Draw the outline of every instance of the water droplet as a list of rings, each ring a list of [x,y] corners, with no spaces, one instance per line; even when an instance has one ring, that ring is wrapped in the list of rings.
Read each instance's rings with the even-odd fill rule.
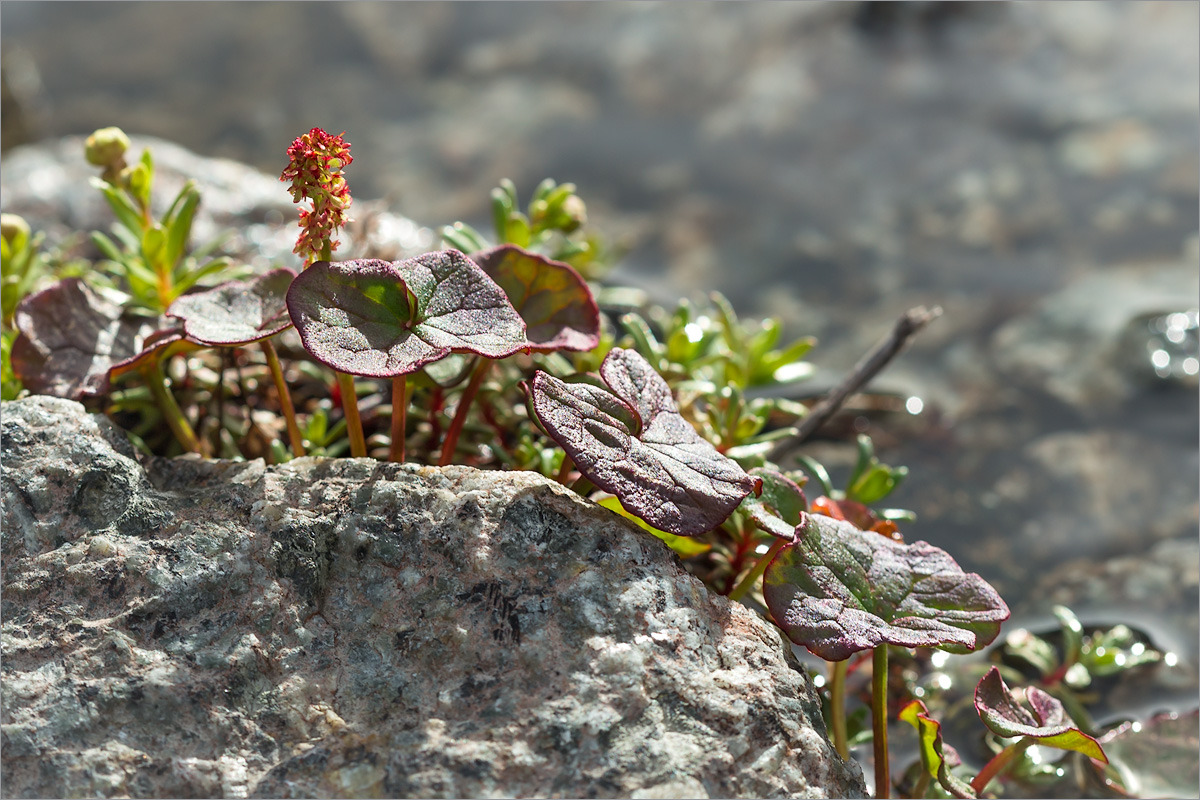
[[[905,403],[905,407],[908,412],[913,415],[917,415],[921,413],[924,407],[923,400],[916,396],[910,396]]]
[[[756,554],[762,555],[769,551],[769,545],[765,544],[759,544],[755,549]]]

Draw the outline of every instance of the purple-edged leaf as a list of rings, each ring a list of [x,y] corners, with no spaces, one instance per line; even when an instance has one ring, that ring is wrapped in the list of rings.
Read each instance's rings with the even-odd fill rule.
[[[1011,738],[1026,736],[1037,738],[1040,744],[1077,752],[1107,763],[1107,759],[1099,743],[1073,725],[1067,716],[1060,701],[1036,687],[1027,687],[1026,694],[1032,708],[1032,713],[1021,704],[1005,684],[997,668],[993,666],[978,683],[975,692],[975,706],[980,717],[986,726],[998,735]]]
[[[305,347],[316,359],[341,372],[372,377],[388,377],[410,373],[455,351],[498,359],[528,348],[524,323],[498,285],[462,253],[450,249],[395,262],[368,259],[334,263],[317,261],[296,277],[287,293],[287,307]]]
[[[557,350],[590,351],[599,344],[600,318],[598,306],[584,279],[569,264],[551,260],[509,243],[472,255],[472,259],[504,290],[513,306],[526,323],[528,341],[534,350],[546,352]]]
[[[749,472],[762,480],[762,490],[760,495],[748,495],[743,501],[741,507],[762,530],[772,535],[791,541],[807,507],[807,502],[801,487],[779,471],[758,466]]]
[[[139,369],[153,361],[160,361],[176,354],[195,351],[204,347],[186,338],[184,332],[176,327],[153,331],[143,339],[140,351],[132,356],[115,363],[109,369],[109,378],[113,379],[127,372]]]
[[[773,617],[790,638],[826,660],[837,661],[884,643],[907,647],[936,647],[955,653],[971,652],[992,642],[1010,611],[995,590],[976,573],[964,573],[948,553],[925,542],[904,544],[821,514],[808,514],[794,544],[783,548],[768,567],[764,577],[764,596]]]
[[[597,486],[618,496],[624,508],[658,529],[686,537],[704,532],[723,522],[749,492],[760,490],[761,480],[745,473],[737,463],[716,451],[679,414],[666,383],[642,356],[631,350],[613,348],[603,362],[599,373],[611,392],[588,383],[567,383],[538,370],[532,381],[531,398],[535,414],[550,436],[571,456],[579,470]]]
[[[289,269],[280,268],[255,277],[248,281],[229,281],[207,290],[182,296],[176,299],[167,311],[168,315],[182,320],[185,333],[191,339],[202,344],[214,346],[235,346],[251,343],[274,335],[292,325],[286,306],[286,293],[296,273]]]
[[[1200,781],[1200,761],[1196,758],[1200,749],[1200,711],[1194,710],[1187,713],[1164,713],[1141,722],[1125,722],[1099,740],[1130,795],[1141,797],[1194,797]]]
[[[105,394],[108,390],[110,367],[141,353],[146,339],[164,327],[162,318],[130,314],[124,311],[119,298],[111,299],[95,291],[78,278],[70,278],[25,298],[15,312],[15,323],[21,334],[14,344],[11,358],[14,372],[31,392],[78,400],[84,396]]]
[[[919,700],[913,700],[904,707],[898,715],[899,719],[912,725],[918,732],[921,761],[925,772],[935,779],[951,796],[959,798],[976,798],[976,794],[969,784],[956,776],[950,771],[950,767],[958,765],[961,761],[956,751],[942,740],[941,726],[938,721],[929,716],[926,706]]]

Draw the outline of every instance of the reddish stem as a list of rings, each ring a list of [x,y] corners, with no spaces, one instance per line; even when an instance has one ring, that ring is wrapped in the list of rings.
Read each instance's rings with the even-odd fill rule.
[[[405,457],[406,412],[407,408],[407,375],[397,375],[392,378],[392,402],[391,441],[389,449],[389,460],[395,462],[403,462]]]
[[[491,363],[489,359],[480,359],[473,371],[471,377],[460,398],[456,412],[447,433],[438,466],[447,466],[453,458],[459,436],[465,424],[470,405],[474,398],[480,386]]]
[[[1035,740],[1029,736],[1023,738],[1006,747],[994,756],[980,771],[970,783],[977,795],[981,795],[986,786],[998,775],[1007,768],[1012,761],[1023,753]]]

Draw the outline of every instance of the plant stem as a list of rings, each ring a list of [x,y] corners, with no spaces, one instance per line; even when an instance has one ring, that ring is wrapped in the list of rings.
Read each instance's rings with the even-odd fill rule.
[[[569,475],[574,468],[574,463],[570,456],[564,453],[564,458],[559,470],[555,478],[556,482],[566,486]]]
[[[166,380],[160,361],[152,360],[150,364],[139,370],[151,393],[159,407],[168,425],[181,445],[190,452],[202,453],[201,445],[192,428],[166,385]]]
[[[1011,762],[1022,754],[1036,740],[1031,737],[1022,737],[1021,739],[1006,747],[994,756],[980,771],[970,783],[977,795],[981,795],[987,784],[1009,766]]]
[[[759,560],[754,567],[734,588],[728,595],[729,599],[734,601],[738,600],[747,593],[764,573],[769,564],[783,547],[787,546],[790,542],[777,537],[770,548]]]
[[[875,798],[888,798],[890,794],[890,774],[887,735],[887,722],[888,644],[882,643],[873,648],[871,705],[872,711],[875,784]]]
[[[261,340],[260,344],[265,355],[273,378],[283,412],[294,457],[301,457],[305,455],[303,444],[303,438],[296,420],[294,408],[277,353],[269,338]]]
[[[389,449],[389,460],[395,462],[403,462],[405,457],[406,414],[407,406],[407,375],[403,374],[392,377],[392,402],[391,443]]]
[[[335,372],[340,390],[344,416],[347,424],[347,434],[350,439],[351,457],[367,457],[367,451],[357,401],[356,392],[352,376],[341,372]]]
[[[845,710],[845,688],[848,665],[848,658],[830,663],[829,686],[830,710],[830,721],[835,749],[843,760],[848,760],[850,756],[849,752]]]
[[[908,310],[896,322],[891,332],[870,351],[862,357],[849,374],[812,408],[797,427],[797,433],[776,446],[769,456],[770,460],[780,462],[782,458],[795,450],[825,422],[837,412],[848,398],[877,374],[901,352],[911,338],[942,313],[940,306],[930,309],[920,306]]]
[[[480,386],[491,363],[491,360],[481,358],[476,365],[459,401],[455,415],[447,432],[439,461],[439,466],[444,466],[449,464],[453,457],[462,428],[464,427],[469,407]]]

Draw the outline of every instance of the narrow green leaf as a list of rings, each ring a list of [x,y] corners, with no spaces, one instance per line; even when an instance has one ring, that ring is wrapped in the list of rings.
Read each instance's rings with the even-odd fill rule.
[[[166,218],[168,231],[164,261],[168,268],[174,268],[185,250],[190,233],[195,212],[200,201],[200,194],[193,186],[186,194],[184,202],[179,206],[177,215]]]

